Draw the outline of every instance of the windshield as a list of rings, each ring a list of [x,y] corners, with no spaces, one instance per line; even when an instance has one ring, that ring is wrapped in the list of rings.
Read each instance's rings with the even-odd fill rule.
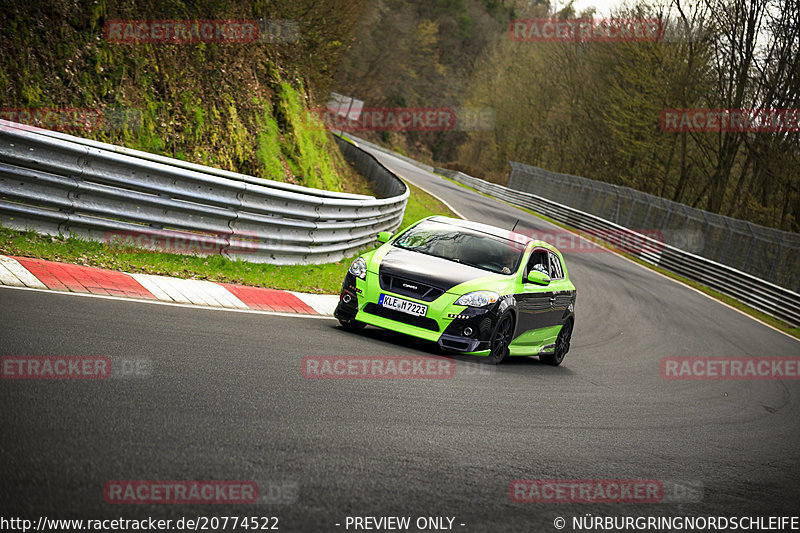
[[[468,265],[499,274],[510,274],[516,271],[521,261],[525,246],[519,243],[470,229],[437,222],[427,221],[421,223],[402,234],[393,244],[397,247],[422,253]]]

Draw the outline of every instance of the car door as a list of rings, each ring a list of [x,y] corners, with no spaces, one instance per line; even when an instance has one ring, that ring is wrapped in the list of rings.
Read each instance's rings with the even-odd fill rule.
[[[551,251],[548,251],[549,274],[552,281],[548,287],[551,292],[551,311],[547,321],[549,326],[557,325],[561,325],[564,317],[568,311],[571,312],[570,306],[574,303],[574,292],[573,288],[566,279],[564,266],[558,255]]]
[[[553,306],[554,293],[549,286],[542,286],[527,282],[527,275],[533,269],[541,270],[549,275],[550,269],[549,264],[548,249],[534,249],[530,256],[528,263],[522,273],[521,288],[515,296],[517,303],[518,318],[517,327],[517,344],[524,345],[539,344],[541,340],[534,331],[554,325]]]

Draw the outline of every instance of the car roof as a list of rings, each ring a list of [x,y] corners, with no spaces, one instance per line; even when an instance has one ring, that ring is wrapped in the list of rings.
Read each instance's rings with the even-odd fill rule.
[[[545,248],[558,253],[558,250],[550,243],[537,239],[532,238],[531,236],[490,225],[466,220],[436,215],[427,218],[426,220],[445,223],[455,226],[467,228],[497,237],[514,241],[526,247],[530,245],[534,247]]]
[[[460,219],[437,215],[428,218],[428,220],[445,223],[456,226],[470,229],[498,237],[518,242],[522,244],[527,244],[531,239],[529,236],[509,230],[486,224]]]

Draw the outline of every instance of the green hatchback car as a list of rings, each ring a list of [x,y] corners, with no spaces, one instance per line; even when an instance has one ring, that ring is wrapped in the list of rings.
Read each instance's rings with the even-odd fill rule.
[[[343,328],[357,331],[368,324],[436,342],[447,351],[488,357],[492,363],[499,364],[509,356],[538,356],[543,363],[559,366],[569,350],[574,324],[575,287],[570,281],[562,254],[553,246],[518,233],[479,223],[434,215],[415,223],[396,236],[383,232],[377,237],[382,246],[355,259],[346,274],[335,314]]]

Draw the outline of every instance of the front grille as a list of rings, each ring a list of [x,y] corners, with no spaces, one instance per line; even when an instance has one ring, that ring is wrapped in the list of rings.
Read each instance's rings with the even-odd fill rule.
[[[417,327],[437,332],[440,330],[436,321],[427,317],[419,317],[384,307],[374,303],[369,303],[364,307],[364,312],[384,318],[400,322]]]
[[[434,300],[443,294],[444,290],[424,283],[388,274],[379,275],[380,285],[383,290],[429,302]]]

